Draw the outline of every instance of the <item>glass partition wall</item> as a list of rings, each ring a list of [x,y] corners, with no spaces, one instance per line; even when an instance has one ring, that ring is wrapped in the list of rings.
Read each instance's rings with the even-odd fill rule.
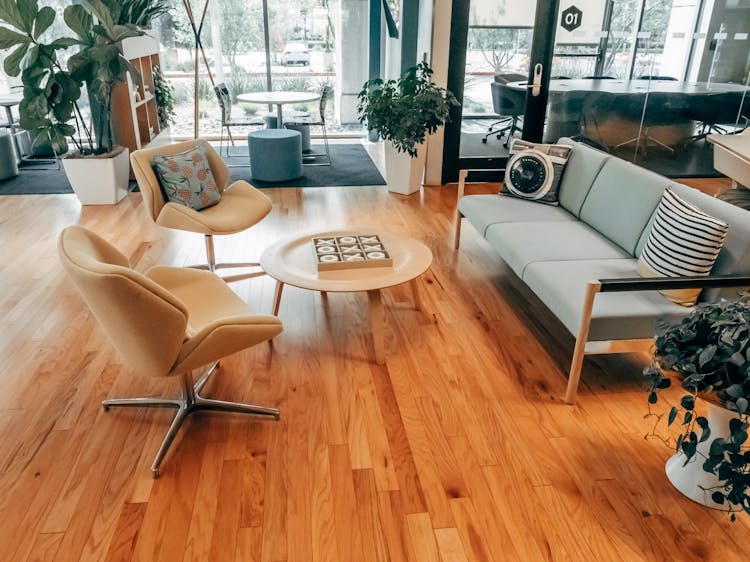
[[[237,94],[264,91],[270,86],[274,90],[299,91],[321,91],[324,85],[330,85],[337,94],[330,98],[326,110],[329,135],[361,136],[363,131],[349,103],[345,109],[340,106],[342,83],[356,82],[358,87],[368,77],[352,76],[351,66],[347,69],[340,55],[343,43],[351,50],[351,37],[368,37],[368,0],[213,0],[209,1],[201,37],[214,81],[226,83],[233,101],[232,116],[262,116],[270,109],[265,106],[237,102]],[[170,0],[174,8],[154,26],[161,45],[161,57],[164,73],[176,89],[177,118],[171,129],[174,138],[193,137],[194,39],[182,0]],[[221,114],[204,64],[201,59],[199,88],[200,106],[200,136],[219,138]],[[317,102],[284,108],[288,110],[317,112],[319,106]],[[206,0],[192,0],[191,5],[195,19],[199,21]],[[368,55],[366,38],[363,50],[349,54],[362,60],[365,68]],[[264,28],[264,4],[268,21],[268,38]]]
[[[708,134],[741,132],[749,123],[750,101],[747,97],[750,68],[750,0],[560,0],[554,31],[554,49],[544,68],[549,77],[542,138],[551,143],[566,135],[671,177],[708,177],[717,175],[713,167],[713,148],[706,138]],[[473,0],[469,11],[460,141],[457,157],[444,168],[444,180],[452,181],[458,168],[500,167],[508,157],[509,136],[535,138],[516,106],[529,100],[529,53],[535,34],[533,5],[517,12],[515,0]],[[517,80],[499,86],[509,75]],[[494,19],[480,17],[490,12]],[[515,116],[519,131],[512,127]]]

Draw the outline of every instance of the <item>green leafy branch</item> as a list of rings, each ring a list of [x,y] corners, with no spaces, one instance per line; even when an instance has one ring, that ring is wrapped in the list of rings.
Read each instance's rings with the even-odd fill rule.
[[[115,83],[125,79],[125,71],[137,72],[122,55],[119,44],[123,39],[144,34],[136,25],[115,23],[121,11],[116,2],[97,0],[83,0],[83,4],[66,6],[63,15],[64,22],[76,37],[60,37],[50,42],[43,42],[41,38],[54,22],[57,13],[50,7],[39,8],[37,0],[0,0],[0,20],[7,25],[0,25],[0,50],[12,49],[4,63],[4,71],[10,76],[20,76],[23,84],[23,99],[19,106],[20,126],[31,133],[34,147],[49,141],[56,153],[64,153],[68,151],[67,137],[71,137],[77,149],[82,152],[92,150],[96,153],[108,152],[112,149],[111,126],[111,94]],[[96,146],[78,105],[84,82],[91,98],[100,104],[96,135]],[[63,69],[58,60],[57,51],[78,45],[81,49],[68,60],[67,69]]]

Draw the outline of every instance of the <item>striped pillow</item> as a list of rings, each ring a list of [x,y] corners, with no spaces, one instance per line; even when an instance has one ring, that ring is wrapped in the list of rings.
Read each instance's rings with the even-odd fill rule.
[[[638,272],[642,277],[653,277],[708,276],[719,254],[727,234],[728,224],[705,213],[693,205],[684,201],[669,189],[666,189],[656,211],[656,216],[637,266]],[[702,289],[681,289],[661,291],[666,297],[683,306],[693,306],[696,302]]]

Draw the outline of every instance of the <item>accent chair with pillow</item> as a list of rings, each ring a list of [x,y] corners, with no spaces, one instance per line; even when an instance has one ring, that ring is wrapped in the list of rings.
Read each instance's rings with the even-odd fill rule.
[[[163,227],[204,234],[208,264],[193,267],[213,271],[223,268],[237,268],[258,267],[258,262],[228,263],[216,263],[213,236],[234,234],[245,230],[260,222],[272,209],[271,199],[242,179],[229,184],[229,169],[214,149],[204,140],[190,140],[169,145],[134,151],[130,156],[134,174],[139,186],[147,214],[157,224]],[[238,279],[259,274],[251,273],[227,278]]]
[[[739,291],[750,286],[750,212],[570,139],[560,139],[559,143],[571,148],[560,182],[558,196],[559,206],[516,196],[485,194],[463,196],[468,170],[460,171],[456,227],[454,245],[458,248],[462,218],[466,218],[517,275],[576,338],[565,399],[570,403],[575,401],[584,355],[641,350],[645,342],[653,342],[660,320],[678,321],[688,314],[694,301],[714,302],[720,298],[737,298]]]
[[[222,358],[273,338],[283,331],[281,321],[275,316],[253,314],[248,305],[233,292],[221,278],[211,272],[171,267],[154,267],[144,274],[135,271],[125,256],[101,237],[79,225],[63,229],[58,242],[58,253],[64,267],[91,311],[127,366],[144,375],[181,378],[182,397],[173,399],[152,397],[103,400],[105,411],[112,407],[170,407],[178,410],[151,465],[152,476],[158,477],[162,461],[182,424],[191,413],[200,410],[246,413],[279,420],[279,409],[206,398],[199,394]],[[204,371],[195,381],[192,376],[192,371],[200,368]]]

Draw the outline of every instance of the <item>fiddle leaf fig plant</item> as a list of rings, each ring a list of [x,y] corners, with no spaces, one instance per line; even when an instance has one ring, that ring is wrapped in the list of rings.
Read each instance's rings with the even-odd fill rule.
[[[426,136],[433,133],[448,121],[451,108],[459,105],[454,95],[447,90],[434,84],[431,79],[433,72],[426,62],[422,62],[404,73],[398,80],[373,79],[365,83],[358,96],[358,109],[360,122],[366,122],[368,129],[375,131],[385,140],[392,142],[398,152],[404,152],[413,157],[417,155],[417,145],[424,143]]]
[[[59,37],[50,42],[43,41],[43,34],[54,22],[57,13],[50,7],[39,8],[36,0],[0,0],[0,32],[0,50],[13,49],[4,61],[4,70],[10,76],[20,76],[23,84],[23,99],[19,106],[20,126],[31,133],[34,146],[49,142],[57,153],[64,153],[68,151],[67,137],[71,138],[79,152],[100,154],[112,151],[111,118],[111,96],[114,84],[125,79],[125,73],[128,69],[137,76],[135,70],[122,55],[119,42],[124,38],[142,35],[143,31],[133,24],[117,25],[111,7],[100,0],[83,0],[82,4],[70,5],[64,9],[63,19],[75,37]],[[78,105],[84,83],[91,99],[100,108],[96,121],[96,136],[92,135]],[[58,58],[58,51],[77,45],[80,50],[68,59],[67,68],[63,68]]]
[[[698,306],[678,324],[670,327],[657,336],[653,361],[643,373],[650,379],[648,404],[656,404],[659,391],[671,387],[669,372],[676,372],[687,394],[682,397],[678,406],[673,406],[666,417],[668,426],[681,420],[681,427],[675,443],[675,450],[684,454],[686,464],[697,457],[704,471],[716,475],[721,483],[717,488],[708,490],[715,503],[740,508],[750,514],[750,451],[746,447],[750,418],[750,302],[745,298],[738,301],[726,301]],[[707,454],[701,453],[697,444],[709,441],[711,434],[707,419],[696,412],[696,398],[700,396],[737,414],[729,423],[729,438],[716,438],[711,441]],[[648,412],[659,421],[662,416]]]

